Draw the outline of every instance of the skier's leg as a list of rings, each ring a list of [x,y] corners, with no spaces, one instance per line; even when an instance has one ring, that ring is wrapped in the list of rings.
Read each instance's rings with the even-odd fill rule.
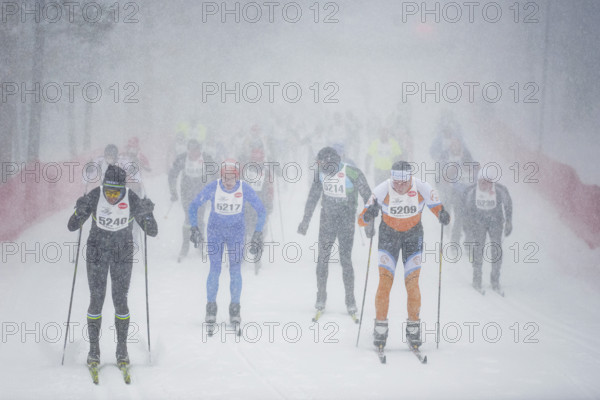
[[[128,305],[128,293],[131,279],[132,269],[132,263],[126,259],[122,259],[121,262],[117,262],[111,265],[110,271],[113,303],[115,307],[115,324],[117,339],[117,347],[116,354],[117,362],[129,362],[127,347],[127,338],[130,321],[130,317]]]
[[[86,251],[88,284],[90,291],[90,303],[88,308],[87,319],[88,334],[90,343],[90,350],[88,356],[88,363],[93,362],[99,362],[100,358],[99,340],[102,317],[102,310],[106,292],[107,278],[109,265],[106,259],[102,255],[99,248],[89,244]]]
[[[493,225],[489,227],[489,231],[491,250],[491,265],[492,263],[491,277],[490,281],[491,281],[492,288],[496,290],[500,289],[500,284],[499,280],[502,262],[502,244],[503,224],[492,222]]]
[[[239,229],[241,230],[228,232],[226,240],[227,246],[227,250],[230,266],[230,283],[231,303],[235,303],[239,304],[241,295],[242,285],[241,264],[244,241],[244,229]]]
[[[343,281],[345,289],[345,302],[347,309],[350,314],[355,314],[357,311],[356,303],[354,293],[354,280],[355,280],[352,262],[352,253],[355,227],[354,216],[351,216],[341,221],[338,233],[338,239],[340,252],[340,261],[343,273]]]
[[[328,276],[328,265],[332,249],[335,244],[335,228],[331,222],[326,217],[325,212],[322,211],[320,221],[318,251],[318,257],[316,270],[317,280],[317,300],[315,306],[318,309],[324,309],[327,298],[327,293],[326,289]]]
[[[219,286],[219,280],[221,269],[224,242],[221,233],[214,231],[209,228],[207,236],[207,245],[210,262],[210,268],[207,280],[207,302],[211,303],[212,302],[216,303],[216,299]]]

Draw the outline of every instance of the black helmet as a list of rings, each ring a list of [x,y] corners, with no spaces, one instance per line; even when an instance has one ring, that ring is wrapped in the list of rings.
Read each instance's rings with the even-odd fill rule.
[[[339,155],[335,149],[331,147],[325,147],[321,149],[317,155],[317,161],[320,163],[324,164],[333,163],[336,165],[340,164],[341,159]]]
[[[119,167],[115,165],[109,165],[105,174],[103,182],[103,185],[112,187],[121,188],[125,187],[126,179],[126,171]]]
[[[398,161],[393,164],[391,169],[397,171],[412,171],[412,167],[411,164],[406,161]]]
[[[397,161],[392,165],[391,172],[391,179],[394,181],[409,181],[412,176],[413,169],[411,164],[405,161]]]

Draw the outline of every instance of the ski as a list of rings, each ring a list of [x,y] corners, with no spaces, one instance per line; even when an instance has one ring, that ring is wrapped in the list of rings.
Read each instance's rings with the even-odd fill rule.
[[[118,365],[118,367],[122,373],[124,381],[126,384],[130,384],[131,380],[131,378],[129,372],[129,363],[125,362],[119,362]]]
[[[359,319],[355,313],[351,313],[353,314],[350,314],[350,316],[355,323],[357,324],[359,323]]]
[[[414,347],[409,344],[409,348],[413,354],[417,357],[422,364],[427,364],[427,356],[422,354],[418,347]]]
[[[379,360],[382,364],[386,364],[386,356],[384,352],[384,347],[385,346],[381,345],[376,348]]]
[[[317,310],[316,314],[315,315],[312,319],[313,322],[317,322],[323,314],[323,310]]]
[[[99,384],[98,367],[98,363],[96,362],[92,362],[88,364],[88,369],[92,378],[93,383],[97,385]]]

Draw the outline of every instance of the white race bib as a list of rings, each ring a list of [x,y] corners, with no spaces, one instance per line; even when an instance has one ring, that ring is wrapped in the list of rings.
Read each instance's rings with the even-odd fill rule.
[[[192,160],[187,156],[186,159],[184,171],[185,175],[191,178],[198,178],[202,177],[203,173],[204,161],[202,157],[197,160]]]
[[[238,189],[232,193],[227,193],[221,189],[221,180],[219,180],[217,184],[217,189],[215,195],[215,203],[214,207],[217,214],[226,215],[233,215],[241,213],[244,199],[243,198],[242,183],[240,182]]]
[[[129,189],[126,187],[126,193],[123,199],[115,205],[111,205],[106,199],[103,193],[103,186],[100,187],[101,192],[96,210],[95,221],[99,228],[108,231],[118,231],[122,229],[127,228],[129,224],[133,219],[130,215],[130,206],[128,193]]]
[[[343,164],[343,168],[338,172],[332,175],[326,175],[321,173],[321,179],[323,187],[323,191],[325,195],[336,198],[346,198],[346,164]]]
[[[390,217],[399,219],[412,217],[418,214],[419,210],[419,205],[418,194],[416,186],[416,182],[414,178],[411,178],[411,188],[406,194],[402,195],[398,194],[393,188],[392,179],[389,180],[389,187],[388,191],[389,195],[388,214]]]
[[[481,210],[490,210],[496,208],[497,204],[497,194],[495,189],[495,185],[493,182],[490,191],[484,191],[480,190],[478,183],[476,191],[476,197],[475,199],[477,208]]]

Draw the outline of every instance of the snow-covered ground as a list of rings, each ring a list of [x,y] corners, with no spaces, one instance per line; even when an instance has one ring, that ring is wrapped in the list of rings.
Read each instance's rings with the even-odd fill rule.
[[[402,280],[395,282],[391,295],[387,365],[380,364],[373,349],[371,337],[377,276],[375,239],[360,340],[356,348],[358,327],[345,313],[340,264],[330,264],[328,309],[318,324],[311,322],[316,291],[315,263],[312,247],[316,241],[318,216],[314,216],[306,238],[296,234],[308,186],[298,183],[281,187],[285,243],[281,238],[282,227],[277,202],[267,237],[282,243],[274,248],[274,256],[256,276],[252,265],[243,265],[242,315],[244,326],[242,339],[223,331],[208,339],[202,330],[208,265],[196,251],[180,264],[175,261],[180,246],[183,212],[178,202],[167,215],[169,201],[165,175],[146,182],[150,197],[157,203],[155,215],[160,225],[158,238],[148,238],[148,260],[152,359],[148,354],[143,255],[137,257],[129,296],[132,324],[130,349],[132,384],[126,387],[114,362],[115,345],[110,294],[105,301],[100,386],[92,385],[85,364],[87,349],[84,327],[89,294],[83,259],[79,260],[71,321],[75,324],[61,367],[64,332],[73,273],[68,249],[78,236],[65,228],[71,209],[66,209],[30,228],[14,243],[4,243],[0,273],[0,313],[2,324],[0,347],[0,399],[107,398],[173,399],[184,398],[304,399],[425,398],[508,398],[529,399],[600,398],[597,372],[600,368],[600,308],[598,250],[592,251],[556,220],[547,205],[528,186],[510,186],[515,204],[514,233],[505,240],[502,280],[506,293],[505,299],[490,290],[484,297],[470,287],[471,269],[465,256],[455,263],[443,261],[441,308],[441,336],[438,350],[435,339],[439,265],[435,251],[441,227],[427,210],[424,219],[426,252],[421,276],[422,318],[427,330],[422,348],[430,362],[424,366],[407,350],[402,334],[406,313],[406,297]],[[362,300],[369,244],[357,231],[353,257],[355,269],[357,302]],[[223,269],[218,300],[218,321],[226,322],[229,299],[227,267]],[[484,282],[488,283],[490,266],[484,264]],[[89,221],[84,227],[83,244],[89,229]],[[40,251],[26,253],[38,244]]]

